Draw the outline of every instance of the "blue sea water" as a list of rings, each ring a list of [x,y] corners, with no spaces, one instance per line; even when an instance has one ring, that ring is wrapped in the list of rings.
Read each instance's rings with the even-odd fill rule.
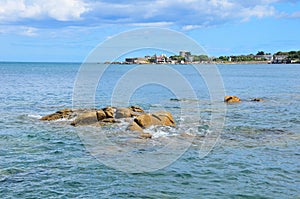
[[[227,105],[226,121],[219,140],[211,152],[203,158],[199,158],[199,148],[195,145],[191,146],[181,157],[170,165],[156,171],[132,174],[119,171],[100,162],[90,154],[78,135],[78,128],[67,125],[39,121],[40,116],[48,114],[64,108],[71,108],[74,87],[80,64],[74,63],[0,63],[0,198],[300,198],[300,65],[218,65],[219,70],[224,82],[225,92],[229,95],[236,95],[243,99],[241,103]],[[129,103],[139,105],[147,110],[165,108],[173,113],[176,120],[181,120],[177,116],[179,103],[173,93],[167,89],[157,85],[150,85],[139,88],[133,95]],[[109,105],[114,85],[122,75],[137,66],[133,65],[110,65],[96,90],[96,106],[100,108]],[[189,79],[199,99],[201,118],[205,124],[211,115],[209,95],[204,82],[195,73],[193,67],[186,65],[173,65],[172,67]],[[256,97],[263,98],[264,102],[253,102],[249,100]],[[154,140],[163,139],[163,135],[159,135]],[[192,100],[187,95],[186,101]]]

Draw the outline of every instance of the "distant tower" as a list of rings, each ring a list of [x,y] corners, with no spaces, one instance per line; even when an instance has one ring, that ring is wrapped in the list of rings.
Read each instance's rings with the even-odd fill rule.
[[[186,56],[186,51],[180,51],[179,54],[179,56],[184,57]]]

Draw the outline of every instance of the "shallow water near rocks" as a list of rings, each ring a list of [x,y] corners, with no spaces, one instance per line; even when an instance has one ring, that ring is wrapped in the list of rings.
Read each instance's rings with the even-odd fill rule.
[[[0,198],[161,198],[296,198],[300,196],[300,65],[222,65],[218,66],[223,79],[226,95],[236,95],[242,99],[242,103],[226,105],[227,110],[225,124],[219,139],[212,151],[203,158],[199,158],[199,147],[209,130],[210,115],[215,111],[211,104],[223,102],[211,102],[205,84],[195,73],[194,69],[187,65],[175,65],[171,67],[182,73],[191,81],[198,98],[197,100],[189,98],[177,99],[168,89],[155,85],[144,86],[136,91],[130,100],[131,105],[138,105],[149,111],[165,109],[171,112],[183,131],[175,128],[151,128],[147,130],[155,136],[150,140],[138,139],[136,135],[123,131],[125,124],[99,129],[92,127],[74,127],[67,125],[68,121],[44,122],[37,120],[42,116],[64,108],[72,108],[72,96],[74,84],[80,64],[52,63],[0,63],[1,83],[0,98]],[[179,136],[183,132],[189,132],[196,135],[186,152],[170,165],[155,171],[143,173],[124,173],[99,161],[88,149],[79,135],[85,133],[104,134],[125,151],[128,156],[145,154],[158,151],[173,139],[184,140],[185,136]],[[132,65],[111,65],[101,81],[96,92],[96,103],[98,109],[110,104],[110,91],[121,75],[136,66]],[[180,101],[187,103],[187,108],[193,110],[196,102],[200,109],[200,116],[191,114],[192,118],[181,116]],[[106,157],[112,157],[115,148],[107,148]],[[264,102],[250,102],[255,97],[263,98]],[[201,119],[194,124],[193,117]]]

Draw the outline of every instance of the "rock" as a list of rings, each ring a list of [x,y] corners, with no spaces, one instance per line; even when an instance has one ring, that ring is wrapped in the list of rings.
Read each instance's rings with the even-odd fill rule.
[[[111,107],[107,107],[103,109],[102,109],[105,113],[106,114],[106,118],[114,118],[114,112],[115,112],[113,108]]]
[[[160,120],[162,124],[160,125],[167,126],[175,126],[176,124],[171,113],[166,111],[159,111],[161,112],[157,112],[153,114],[153,116],[157,116]]]
[[[134,120],[132,123],[131,122],[127,128],[127,130],[134,131],[143,132],[143,128],[136,123]]]
[[[116,111],[115,118],[119,119],[120,118],[128,118],[133,116],[134,115],[132,110],[128,108],[118,108]]]
[[[62,109],[64,110],[60,110],[55,113],[48,115],[44,116],[39,120],[45,120],[49,121],[61,119],[65,118],[70,119],[72,116],[73,110],[69,109]]]
[[[140,115],[134,119],[134,123],[135,121],[140,127],[145,128],[149,127],[153,125],[170,126],[175,126],[175,123],[171,113],[163,111],[159,112],[158,112],[151,114],[144,114]]]
[[[230,103],[234,103],[242,101],[239,99],[241,98],[239,98],[235,96],[225,96],[224,98],[224,102]]]
[[[141,133],[139,136],[142,138],[151,139],[152,137],[153,136],[149,133]]]
[[[90,112],[86,112],[78,115],[76,119],[70,124],[74,126],[83,125],[90,125],[94,124],[98,122],[97,115],[96,111],[92,111]]]
[[[106,118],[106,116],[105,112],[101,109],[102,110],[97,110],[96,112],[98,122],[99,121],[100,121]]]
[[[119,123],[119,121],[114,119],[115,118],[106,118],[104,119],[100,122],[109,123]]]
[[[146,128],[152,125],[158,125],[159,123],[159,122],[158,118],[154,117],[153,118],[151,114],[143,114],[139,116],[134,119],[134,122],[140,126],[140,127],[145,128]]]
[[[144,113],[144,111],[141,107],[135,106],[130,106],[129,109],[131,109],[133,112]]]
[[[126,130],[135,131],[141,133],[139,137],[144,138],[151,138],[152,136],[151,134],[142,132],[144,131],[142,130],[151,126],[175,126],[175,122],[170,112],[163,111],[157,112],[151,114],[143,112],[145,111],[139,107],[135,106],[132,106],[127,108],[119,108],[107,107],[99,110],[93,109],[75,109],[77,110],[66,109],[58,111],[55,113],[42,117],[41,120],[55,120],[64,118],[71,119],[77,116],[71,124],[71,125],[75,126],[86,125],[105,126],[109,126],[109,123],[117,123],[123,121],[130,123]],[[122,120],[117,120],[120,118],[125,118]]]
[[[261,102],[265,101],[261,98],[253,98],[255,99],[251,99],[251,101],[256,102]]]

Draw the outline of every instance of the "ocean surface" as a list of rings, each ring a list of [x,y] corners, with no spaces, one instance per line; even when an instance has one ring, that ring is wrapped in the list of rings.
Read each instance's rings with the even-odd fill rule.
[[[225,105],[226,109],[225,122],[219,138],[212,150],[204,157],[199,157],[199,142],[193,141],[184,153],[170,164],[150,172],[123,172],[107,164],[91,154],[80,135],[92,132],[107,133],[112,141],[124,145],[124,148],[131,146],[133,151],[127,151],[127,155],[138,154],[142,157],[150,151],[155,151],[162,147],[166,138],[180,136],[180,129],[150,129],[154,139],[132,142],[121,126],[96,129],[94,127],[74,127],[66,125],[66,121],[52,122],[45,122],[38,120],[42,116],[66,108],[72,108],[74,87],[80,66],[78,63],[0,63],[0,198],[300,198],[300,65],[221,65],[217,66],[224,83],[224,92],[228,95],[236,95],[242,99],[241,103]],[[181,98],[169,89],[157,84],[142,85],[131,96],[128,105],[138,105],[148,111],[165,109],[172,113],[177,123],[181,124],[182,128],[195,134],[203,140],[209,131],[210,119],[214,110],[211,107],[213,103],[223,103],[223,98],[211,103],[209,92],[204,81],[199,76],[193,67],[188,65],[169,65],[189,81],[197,97],[193,98],[179,89],[180,96],[187,96]],[[100,108],[110,105],[114,86],[122,76],[136,67],[136,65],[111,65],[105,72],[95,90],[95,107]],[[189,109],[199,109],[200,115],[181,115],[180,102],[190,105]],[[182,119],[186,116],[200,120],[196,125]],[[124,105],[122,98],[118,98],[113,105]],[[265,100],[262,102],[254,102],[250,100],[257,97]],[[152,160],[161,158],[158,154]],[[121,85],[126,89],[127,83]],[[196,101],[198,107],[193,107]],[[95,67],[104,67],[99,64]]]

